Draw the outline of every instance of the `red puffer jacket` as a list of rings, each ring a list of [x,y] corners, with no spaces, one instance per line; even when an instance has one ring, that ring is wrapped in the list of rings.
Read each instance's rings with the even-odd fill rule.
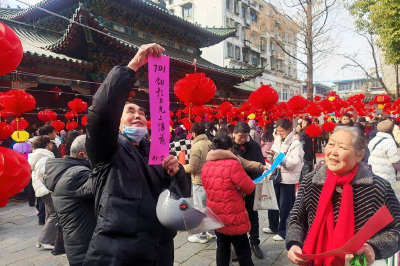
[[[207,195],[207,206],[221,219],[225,227],[216,230],[226,235],[240,235],[250,232],[251,226],[243,197],[242,192],[247,195],[253,192],[255,185],[251,179],[246,173],[242,167],[238,159],[232,152],[225,150],[211,150],[206,157],[207,161],[203,167],[201,176],[202,178],[202,183]]]

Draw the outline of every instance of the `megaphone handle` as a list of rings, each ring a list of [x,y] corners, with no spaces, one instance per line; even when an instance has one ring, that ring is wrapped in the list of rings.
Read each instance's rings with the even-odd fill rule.
[[[177,179],[175,178],[171,178],[171,181],[169,190],[175,189],[173,190],[175,190],[177,195],[181,198],[185,197],[183,195],[183,194],[180,189],[178,185],[177,184]]]

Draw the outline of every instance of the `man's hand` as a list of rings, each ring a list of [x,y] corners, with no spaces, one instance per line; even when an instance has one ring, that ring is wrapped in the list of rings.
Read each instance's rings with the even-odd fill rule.
[[[169,173],[171,171],[173,171],[175,175],[179,170],[179,163],[177,159],[173,156],[172,155],[168,155],[168,157],[166,157],[162,163],[162,167]]]
[[[148,55],[152,55],[156,57],[161,57],[162,53],[165,52],[165,49],[159,45],[155,43],[153,43],[149,44],[141,45],[138,51],[135,56],[130,62],[127,66],[136,72],[141,66],[145,65],[148,61]]]
[[[354,256],[358,256],[364,254],[366,258],[367,262],[367,265],[372,265],[375,261],[375,253],[373,249],[370,245],[366,244],[364,244],[362,248],[356,252],[355,251]]]
[[[288,258],[293,264],[298,265],[304,264],[308,261],[303,260],[298,257],[297,257],[295,253],[302,254],[302,250],[299,246],[293,245],[288,252]]]

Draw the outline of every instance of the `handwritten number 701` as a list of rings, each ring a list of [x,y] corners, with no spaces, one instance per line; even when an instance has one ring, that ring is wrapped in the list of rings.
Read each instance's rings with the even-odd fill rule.
[[[162,65],[154,65],[154,70],[155,68],[154,72],[161,72],[165,73],[166,67]]]

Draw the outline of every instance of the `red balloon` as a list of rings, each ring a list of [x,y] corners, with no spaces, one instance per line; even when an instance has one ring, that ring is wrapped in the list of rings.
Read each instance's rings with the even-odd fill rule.
[[[5,75],[11,72],[17,68],[21,61],[23,56],[23,48],[20,40],[13,30],[1,22],[0,23],[0,63],[1,61],[0,68],[0,76]]]
[[[65,117],[69,120],[71,120],[75,117],[77,117],[77,112],[73,111],[69,111],[71,112],[67,112],[65,115]]]
[[[258,109],[268,110],[271,108],[278,102],[279,98],[277,91],[268,85],[262,85],[260,88],[250,94],[249,99],[249,101],[252,105],[253,106]]]
[[[321,134],[323,130],[322,129],[321,127],[315,124],[312,124],[305,129],[305,133],[312,138],[317,137]]]
[[[10,111],[13,115],[17,117],[31,110],[35,107],[36,103],[35,98],[30,94],[22,90],[10,90],[0,96],[0,103],[4,109]]]
[[[73,111],[77,113],[81,113],[85,111],[87,108],[87,103],[78,98],[76,98],[72,101],[68,102],[68,107]]]
[[[52,121],[51,126],[53,126],[57,132],[59,132],[65,127],[65,123],[59,120],[57,120],[53,122]]]
[[[174,92],[177,97],[183,102],[198,106],[202,105],[207,102],[211,100],[214,96],[216,92],[216,87],[214,82],[210,79],[206,77],[204,73],[196,73],[192,74],[186,74],[185,78],[181,79],[175,84],[174,88]]]
[[[13,134],[14,130],[14,128],[10,125],[4,122],[0,122],[0,139],[5,139],[9,137]]]
[[[78,127],[78,123],[74,121],[70,122],[68,122],[66,126],[66,129],[69,130],[73,130]]]
[[[21,118],[16,118],[10,123],[11,125],[14,129],[14,130],[19,131],[17,130],[22,130],[26,129],[29,125],[29,124],[25,119]]]
[[[336,125],[335,123],[331,122],[326,122],[322,125],[322,129],[327,132],[331,132],[335,129]],[[325,121],[325,118],[324,119]]]
[[[0,207],[4,207],[8,202],[8,198],[20,192],[29,182],[31,174],[31,168],[29,164],[25,158],[20,154],[8,148],[0,147]]]
[[[57,119],[57,114],[55,112],[48,109],[41,111],[38,113],[38,118],[42,121],[44,122],[53,121]]]
[[[86,126],[87,122],[87,118],[88,118],[86,114],[85,116],[83,116],[81,120],[81,124],[84,126]]]

